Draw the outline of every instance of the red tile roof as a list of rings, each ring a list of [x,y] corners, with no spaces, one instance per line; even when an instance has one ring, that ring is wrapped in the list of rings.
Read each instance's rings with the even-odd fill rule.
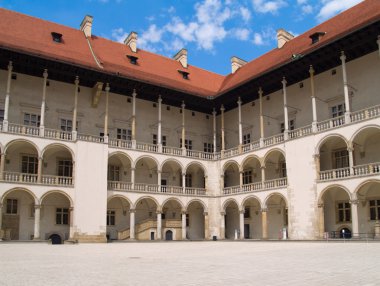
[[[184,80],[178,70],[185,70],[180,63],[172,59],[139,49],[136,55],[126,45],[95,36],[89,40],[96,56],[102,64],[102,68],[97,65],[91,52],[87,40],[82,31],[0,8],[0,47],[11,49],[24,53],[35,55],[113,74],[119,74],[125,77],[152,84],[169,88],[199,96],[215,96],[226,92],[270,70],[291,61],[292,54],[307,54],[321,47],[374,21],[380,20],[380,0],[366,0],[331,19],[317,26],[287,43],[280,49],[275,49],[248,63],[233,74],[226,76],[219,75],[190,65],[186,70],[189,74],[189,80]],[[312,46],[310,36],[316,32],[326,32],[319,42]],[[52,41],[51,31],[62,34],[63,45]],[[126,55],[133,55],[138,57],[138,65],[132,65]]]

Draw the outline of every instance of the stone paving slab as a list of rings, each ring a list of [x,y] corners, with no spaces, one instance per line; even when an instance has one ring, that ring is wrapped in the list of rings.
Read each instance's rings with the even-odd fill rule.
[[[0,243],[0,285],[145,285],[294,285],[358,285],[371,286],[380,285],[380,243],[306,242],[298,242],[288,243],[247,241],[243,242],[211,241],[209,242],[171,242],[149,243],[124,243],[57,245],[21,243]]]

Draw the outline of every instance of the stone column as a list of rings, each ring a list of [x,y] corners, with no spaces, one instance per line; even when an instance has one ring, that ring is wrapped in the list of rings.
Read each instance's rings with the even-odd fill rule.
[[[4,114],[3,127],[3,131],[7,132],[8,131],[9,117],[9,104],[10,98],[11,80],[13,67],[12,62],[11,60],[8,65],[7,85],[6,90],[5,100],[4,107]]]
[[[133,145],[135,146],[136,142],[136,98],[137,94],[135,89],[133,89],[132,98],[132,133],[131,131]]]
[[[204,212],[204,224],[205,230],[204,228],[205,234],[205,239],[208,240],[209,240],[209,219],[208,212]]]
[[[157,211],[157,240],[161,240],[162,238],[162,216],[161,211]]]
[[[75,165],[75,161],[72,161],[72,184],[74,187],[75,183],[75,176],[76,178],[75,173],[76,170]]]
[[[318,204],[318,214],[319,232],[319,237],[320,239],[324,238],[324,234],[325,230],[324,225],[324,204],[322,203],[320,204]]]
[[[266,167],[265,166],[261,166],[261,179],[263,186],[261,187],[264,187],[264,183],[266,178],[265,177],[265,169]]]
[[[216,136],[216,112],[214,107],[212,114],[213,116],[213,153],[216,153],[216,143],[217,145],[216,139],[217,141]]]
[[[243,186],[243,173],[244,173],[241,169],[239,172],[239,182],[240,190]]]
[[[315,91],[314,78],[314,74],[315,72],[312,65],[310,65],[309,73],[310,75],[311,96],[312,104],[312,130],[315,134],[318,131],[317,126],[317,115],[316,102]]]
[[[358,200],[352,200],[350,201],[351,207],[351,212],[352,230],[352,237],[356,237],[356,238],[360,236],[359,234],[359,230],[358,213]]]
[[[222,105],[220,109],[221,111],[221,142],[222,140],[221,145],[221,150],[222,152],[221,153],[223,157],[223,152],[225,149],[225,138],[224,121],[224,113],[225,109],[223,105]]]
[[[73,240],[74,238],[74,209],[75,208],[71,207],[69,209],[69,240]]]
[[[75,83],[74,100],[73,116],[72,125],[72,140],[74,140],[74,142],[77,138],[77,108],[78,102],[77,104],[78,98],[79,82],[79,78],[77,75],[76,78],[74,82]]]
[[[354,175],[354,168],[353,170],[354,164],[354,158],[353,153],[354,149],[353,147],[353,143],[349,143],[350,146],[347,148],[349,157],[349,161],[350,175]]]
[[[5,153],[1,153],[0,162],[0,180],[3,180],[4,179],[4,175],[5,159],[6,155]]]
[[[182,113],[182,132],[181,136],[182,140],[182,147],[181,145],[182,151],[184,156],[186,156],[186,149],[185,142],[186,138],[185,129],[185,104],[183,100],[181,105]]]
[[[42,181],[42,171],[43,163],[43,159],[42,157],[38,157],[38,163],[37,178],[37,183],[41,183]]]
[[[135,240],[135,214],[136,210],[134,209],[130,209],[130,240]]]
[[[346,68],[346,57],[343,50],[342,50],[340,58],[342,63],[342,67],[343,83],[344,94],[345,102],[345,122],[346,124],[351,122],[350,113],[351,113],[349,96],[348,89],[347,75]]]
[[[41,206],[39,205],[35,205],[34,223],[34,240],[40,240],[40,214]]]
[[[162,171],[161,170],[157,170],[157,176],[158,178],[157,183],[160,187],[161,185]]]
[[[162,153],[162,100],[161,95],[159,95],[158,102],[158,127],[157,136],[158,152]],[[161,184],[160,182],[159,180],[159,184]]]
[[[314,154],[314,161],[316,173],[316,179],[319,180],[320,178],[320,154]]]
[[[43,73],[43,82],[42,101],[41,105],[40,124],[40,136],[43,137],[44,137],[45,118],[46,100],[46,95],[47,81],[48,73],[46,68]]]
[[[238,106],[238,122],[239,140],[239,153],[241,153],[241,150],[243,142],[242,125],[242,121],[241,106],[242,102],[240,97],[239,97],[237,102]]]
[[[284,135],[284,139],[286,140],[288,139],[289,125],[288,113],[287,102],[287,90],[286,88],[287,82],[284,76],[282,82],[283,89],[283,93],[284,109],[284,128],[285,126]]]
[[[182,240],[186,240],[187,239],[186,234],[186,212],[184,211],[183,210],[181,214],[182,222],[181,228],[182,232]]]
[[[244,238],[244,210],[240,210],[239,213],[239,221],[240,235],[239,239],[243,240]]]
[[[220,237],[221,239],[225,239],[225,212],[221,212],[220,215],[221,213],[220,233]]]
[[[131,177],[132,189],[136,188],[135,187],[135,168],[131,168]]]
[[[105,110],[104,133],[104,142],[107,143],[108,143],[108,121],[109,103],[109,94],[110,88],[109,83],[106,84],[105,93],[105,97],[106,95],[105,101],[106,99]]]
[[[185,194],[186,184],[186,173],[182,173],[182,180],[183,194]]]
[[[260,87],[258,92],[259,96],[259,104],[260,122],[260,146],[263,147],[264,145],[264,124],[263,107],[263,101],[262,99],[263,95],[263,91],[261,87]]]
[[[262,214],[262,239],[268,239],[268,235],[267,218],[267,210],[268,209],[264,208],[261,210]]]

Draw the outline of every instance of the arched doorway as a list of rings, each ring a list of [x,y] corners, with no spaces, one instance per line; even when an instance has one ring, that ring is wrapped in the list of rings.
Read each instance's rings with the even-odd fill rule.
[[[108,201],[107,206],[107,217],[106,221],[107,225],[107,240],[114,240],[118,239],[122,240],[130,238],[130,232],[127,231],[130,229],[130,209],[131,207],[129,202],[127,199],[120,196],[116,196],[118,197],[113,197]]]
[[[239,212],[239,210],[238,205],[235,200],[229,200],[225,205],[225,238],[228,239],[238,239],[240,236]]]
[[[261,206],[260,202],[257,198],[253,197],[246,199],[243,204],[244,212],[244,238],[247,239],[261,239],[262,237],[262,221]]]
[[[226,187],[239,186],[240,182],[239,166],[238,165],[236,162],[228,162],[224,167],[224,187]]]
[[[161,191],[164,192],[181,192],[182,194],[182,188],[183,184],[182,179],[182,168],[180,164],[176,161],[174,160],[168,160],[163,164],[161,172],[161,182],[158,183],[161,185]],[[180,188],[175,188],[177,187],[182,187]]]
[[[181,240],[182,238],[182,211],[183,207],[179,201],[175,199],[170,199],[165,202],[164,203],[162,207],[162,212],[161,216],[162,220],[162,230],[165,234],[166,236],[167,231],[171,231],[171,235],[172,239],[170,240]]]
[[[62,244],[62,239],[60,235],[56,234],[51,234],[53,235],[50,235],[48,239],[50,240],[53,245]]]
[[[140,184],[152,184],[157,185],[158,177],[157,173],[158,167],[156,162],[153,158],[147,157],[143,157],[138,160],[135,165],[135,183]]]
[[[205,237],[205,216],[204,214],[205,210],[202,204],[198,201],[193,201],[188,205],[187,210],[186,224],[187,232],[187,238],[191,240],[203,240]]]
[[[157,203],[151,198],[143,198],[136,202],[135,209],[135,238],[138,240],[154,240],[159,238],[160,236],[157,235]]]
[[[270,195],[266,201],[267,211],[267,216],[268,238],[271,239],[282,239],[287,238],[288,214],[287,207],[287,203],[284,197],[277,193],[275,193]]]
[[[165,240],[169,241],[173,240],[173,232],[171,230],[167,230],[165,233]]]
[[[283,178],[287,177],[287,173],[285,156],[284,155],[281,151],[277,150],[273,150],[268,153],[265,158],[264,165],[265,163],[265,181],[268,181],[276,179]]]
[[[108,185],[108,189],[121,190],[126,190],[130,189],[131,185],[131,162],[129,158],[125,155],[121,153],[115,153],[108,158],[108,166],[107,175]]]
[[[69,186],[73,184],[72,180],[73,176],[73,160],[72,155],[68,148],[64,146],[57,144],[53,144],[48,146],[47,146],[43,154],[42,183],[47,184],[58,185]]]

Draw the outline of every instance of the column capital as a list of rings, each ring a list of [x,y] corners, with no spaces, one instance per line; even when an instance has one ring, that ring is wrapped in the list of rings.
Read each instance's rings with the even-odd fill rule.
[[[74,211],[74,207],[69,207],[69,211],[71,212]]]
[[[182,172],[182,176],[186,176],[186,172]]]
[[[8,67],[8,71],[12,71],[13,69],[13,62],[11,61],[9,61]]]
[[[186,215],[187,214],[186,210],[181,210],[181,215]]]
[[[133,89],[132,96],[133,97],[135,98],[137,96],[136,89]]]
[[[287,82],[285,77],[283,77],[282,81],[281,81],[284,87],[285,85],[286,87]]]
[[[76,76],[75,80],[74,81],[75,85],[78,85],[79,83],[79,76]]]
[[[350,204],[353,205],[358,205],[359,201],[360,200],[355,199],[354,200],[350,200]]]
[[[222,104],[220,109],[222,113],[225,111],[224,105]]]
[[[318,203],[318,208],[324,208],[324,203]]]
[[[129,211],[129,213],[136,213],[136,209],[132,209],[132,207]]]
[[[241,210],[239,210],[240,215],[241,214],[244,214],[245,212],[245,210],[243,209]]]
[[[354,151],[354,147],[352,146],[348,146],[347,149],[348,152],[353,152]]]
[[[216,111],[214,107],[213,109],[212,114],[214,117],[216,115]]]
[[[37,209],[41,209],[42,206],[39,204],[35,204],[34,207],[35,211]]]
[[[309,72],[310,75],[314,75],[315,71],[312,65],[310,65]]]
[[[162,103],[162,98],[160,94],[158,97],[158,103]]]
[[[43,77],[45,80],[48,76],[48,70],[46,69],[44,69],[43,76]]]
[[[110,87],[109,83],[106,83],[105,91],[108,92],[110,91]]]
[[[262,208],[261,211],[262,213],[266,212],[265,213],[269,210],[266,208]]]
[[[341,55],[340,58],[342,62],[346,60],[346,56],[344,52],[345,51],[341,51]]]
[[[260,97],[264,94],[263,93],[262,87],[259,87],[258,93]]]
[[[135,171],[136,169],[137,168],[133,167],[132,166],[131,171]]]
[[[223,211],[219,213],[222,215],[223,216],[227,215],[226,214],[226,212]]]
[[[314,159],[319,159],[320,158],[320,154],[318,153],[319,154],[315,154],[313,155]]]
[[[242,104],[241,98],[239,96],[238,99],[237,104],[240,105]]]
[[[206,211],[204,211],[203,215],[206,216],[208,216],[208,212]]]
[[[157,174],[161,174],[162,172],[162,170],[157,169]]]
[[[162,214],[162,210],[156,210],[156,213],[157,215],[161,215]]]
[[[184,101],[182,101],[181,108],[184,109],[185,107],[186,106]]]

